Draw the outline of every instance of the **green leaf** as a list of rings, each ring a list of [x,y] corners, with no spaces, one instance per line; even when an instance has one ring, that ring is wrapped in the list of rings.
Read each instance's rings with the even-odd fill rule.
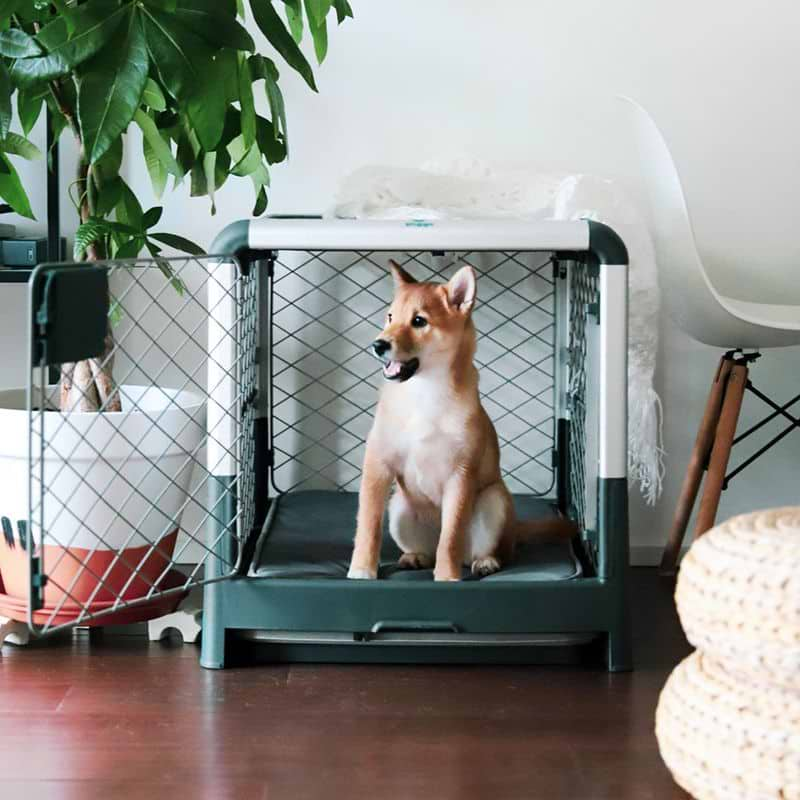
[[[333,5],[336,11],[337,19],[337,23],[340,24],[348,17],[353,18],[353,12],[349,4],[348,0],[333,0]]]
[[[246,147],[250,147],[255,141],[256,135],[256,115],[252,87],[252,77],[247,60],[241,57],[239,65],[239,95],[241,114],[241,129]]]
[[[123,148],[122,138],[118,137],[102,157],[92,165],[92,173],[99,187],[117,177],[118,177],[122,162]]]
[[[215,58],[224,87],[224,94],[226,106],[239,100],[239,86],[238,82],[239,78],[238,61],[239,54],[235,51],[228,49],[219,52]]]
[[[37,41],[29,34],[18,28],[11,28],[0,32],[0,55],[15,59],[41,55],[42,50]]]
[[[302,4],[301,0],[285,0],[285,8],[287,20],[291,34],[297,44],[301,43],[303,32],[303,23]]]
[[[226,182],[230,175],[231,159],[226,147],[221,147],[216,152],[216,156],[214,168],[214,184],[216,189],[221,188]]]
[[[280,163],[286,159],[286,148],[284,142],[275,130],[273,122],[264,118],[259,116],[257,120],[257,141],[259,150],[265,155],[270,164]]]
[[[278,84],[279,74],[277,68],[271,60],[260,55],[253,55],[248,61],[254,81],[261,79],[265,80],[265,91],[274,125],[274,134],[278,142],[280,132],[286,140],[286,117],[284,101]]]
[[[263,214],[267,207],[268,199],[265,187],[262,184],[257,191],[256,201],[252,212],[252,216],[257,217]]]
[[[147,139],[143,139],[143,153],[146,165],[155,196],[160,200],[166,186],[168,172],[163,164],[153,150]]]
[[[97,190],[97,194],[95,204],[95,214],[100,217],[105,217],[115,208],[121,199],[122,185],[121,180],[117,175],[101,185]]]
[[[313,41],[315,53],[318,64],[322,64],[327,54],[328,46],[327,28],[326,21],[323,19],[320,25],[309,25]]]
[[[150,78],[147,78],[142,98],[143,102],[150,108],[156,111],[164,111],[167,107],[166,100],[158,84]]]
[[[147,230],[157,224],[163,213],[163,207],[157,206],[149,209],[142,217],[142,227]]]
[[[96,162],[126,129],[138,107],[146,83],[148,70],[148,57],[146,44],[138,13],[133,11],[105,49],[87,64],[79,83],[77,112],[80,123],[85,151],[91,164]]]
[[[175,157],[180,167],[184,174],[190,173],[196,161],[196,152],[192,145],[191,139],[188,132],[184,130],[180,134],[178,139]]]
[[[222,134],[225,118],[226,101],[225,94],[225,81],[222,72],[223,64],[215,60],[211,60],[207,67],[205,80],[198,85],[188,101],[186,109],[193,128],[203,149],[209,151],[216,149]]]
[[[5,138],[9,130],[12,118],[12,111],[11,98],[12,88],[10,76],[4,62],[0,61],[0,138]]]
[[[173,155],[169,144],[165,141],[152,118],[140,109],[134,113],[134,119],[156,155],[162,163],[167,171],[179,179],[183,177],[183,171]]]
[[[91,218],[79,226],[75,233],[73,247],[73,259],[76,261],[81,261],[85,258],[86,251],[92,244],[102,241],[109,232],[108,224],[103,220],[95,218]]]
[[[37,146],[21,135],[9,131],[4,140],[0,140],[0,150],[9,154],[21,156],[27,160],[36,160],[42,158],[42,153]]]
[[[96,54],[107,42],[128,11],[128,6],[119,6],[117,0],[89,0],[89,2],[73,8],[69,15],[61,15],[41,29],[35,38],[46,51],[46,55],[16,60],[12,69],[12,75],[16,84],[23,87],[58,77],[67,73],[76,66]],[[68,17],[74,32],[69,32]]]
[[[258,169],[261,164],[261,154],[256,146],[247,146],[243,136],[239,136],[232,141],[228,146],[227,150],[233,160],[233,165],[230,169],[231,174],[242,177],[250,175]]]
[[[251,0],[251,7],[256,23],[272,45],[280,54],[288,64],[300,74],[312,90],[317,91],[312,71],[310,65],[273,7],[269,0]]]
[[[136,259],[144,246],[144,239],[141,237],[132,237],[123,243],[117,250],[115,254],[115,258],[120,259]]]
[[[211,214],[216,215],[215,194],[216,187],[215,184],[216,173],[215,169],[216,161],[216,152],[205,153],[203,159],[203,168],[206,181],[207,193],[211,201]]]
[[[213,50],[199,37],[176,21],[174,15],[156,11],[149,7],[142,7],[145,24],[145,32],[150,59],[157,71],[160,82],[172,96],[178,99],[186,99],[205,83],[205,77],[202,73],[202,68],[208,64],[213,55]]]
[[[181,297],[184,294],[185,286],[178,276],[175,274],[169,261],[159,257],[160,249],[150,241],[146,241],[147,248],[153,257],[162,274],[167,278],[172,286]]]
[[[143,217],[143,211],[139,202],[130,188],[121,178],[121,197],[119,202],[116,207],[116,215],[118,222],[132,229],[135,234],[143,231],[142,219]]]
[[[332,5],[332,0],[305,0],[306,13],[308,17],[310,26],[322,26]]]
[[[200,246],[185,238],[171,233],[152,233],[150,237],[174,249],[197,256],[205,255],[205,251]]]
[[[205,171],[202,161],[196,161],[191,170],[190,175],[190,196],[195,197],[206,196],[208,193],[208,189]]]
[[[180,0],[174,13],[175,18],[187,28],[195,32],[213,46],[217,48],[228,48],[251,52],[255,51],[255,45],[253,39],[247,31],[234,17],[219,13],[219,0]]]
[[[0,160],[5,168],[0,171],[0,198],[9,205],[17,213],[31,219],[35,219],[30,204],[17,173],[12,164],[4,154],[0,153]]]
[[[31,132],[40,114],[44,99],[43,95],[39,92],[33,91],[18,90],[17,95],[17,112],[23,132],[26,136]]]
[[[17,8],[23,0],[0,0],[0,17],[6,18],[17,12]]]

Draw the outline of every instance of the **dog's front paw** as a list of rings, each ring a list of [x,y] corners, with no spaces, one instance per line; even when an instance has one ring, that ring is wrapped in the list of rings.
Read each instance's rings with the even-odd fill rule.
[[[460,570],[442,569],[437,567],[434,571],[434,580],[438,582],[456,581],[460,581],[462,577]]]
[[[471,567],[472,574],[478,577],[484,577],[497,572],[502,568],[499,560],[493,556],[488,556],[473,560]]]
[[[372,580],[377,579],[377,569],[364,568],[351,565],[347,575],[348,579],[363,580]]]

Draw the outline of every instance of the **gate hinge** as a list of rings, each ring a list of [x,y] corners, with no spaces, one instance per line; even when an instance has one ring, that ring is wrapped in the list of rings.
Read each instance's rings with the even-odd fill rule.
[[[258,392],[256,388],[253,388],[246,396],[243,400],[241,406],[241,412],[243,416],[248,408],[255,405],[258,396]]]
[[[274,278],[274,272],[275,264],[277,260],[277,251],[269,251],[266,258],[267,268],[267,273],[269,278]]]
[[[600,325],[600,306],[599,302],[593,302],[585,304],[585,313],[588,315],[593,315],[596,319],[596,324]]]
[[[32,610],[39,610],[44,606],[43,591],[48,581],[48,576],[41,572],[41,559],[38,555],[31,558],[31,606]]]

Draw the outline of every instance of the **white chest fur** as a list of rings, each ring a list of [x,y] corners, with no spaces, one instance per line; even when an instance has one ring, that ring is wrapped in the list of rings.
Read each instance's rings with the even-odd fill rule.
[[[423,498],[436,506],[440,506],[445,485],[456,469],[463,446],[466,433],[463,411],[453,402],[449,393],[441,389],[432,381],[412,380],[398,392],[393,393],[386,408],[387,413],[379,420],[381,439],[392,453],[391,461],[409,494]]]

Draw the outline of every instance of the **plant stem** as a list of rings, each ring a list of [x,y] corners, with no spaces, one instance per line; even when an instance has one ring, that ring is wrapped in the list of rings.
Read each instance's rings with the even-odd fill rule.
[[[60,410],[101,411],[121,411],[121,401],[113,376],[114,354],[115,345],[112,330],[109,322],[104,343],[104,350],[101,356],[74,363],[61,364]],[[94,213],[93,193],[89,190],[92,177],[91,166],[86,157],[80,130],[74,112],[66,102],[58,81],[50,81],[50,92],[60,112],[66,119],[77,141],[80,153],[77,170],[77,179],[80,201],[79,214],[81,223],[85,223]],[[86,261],[100,261],[106,257],[103,241],[95,241],[86,250]]]

